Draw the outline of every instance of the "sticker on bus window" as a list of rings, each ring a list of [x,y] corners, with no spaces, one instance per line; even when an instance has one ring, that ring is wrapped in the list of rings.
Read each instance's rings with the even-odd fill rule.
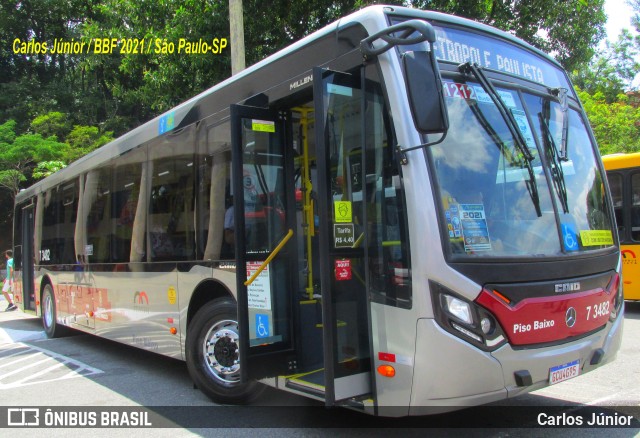
[[[480,103],[490,104],[494,104],[492,99],[482,86],[478,85],[472,85],[450,82],[443,82],[443,89],[445,97],[454,98],[459,98],[467,100],[474,100]],[[498,94],[507,107],[513,109],[517,108],[515,100],[511,92],[503,90],[497,90]]]
[[[266,310],[271,310],[272,307],[271,298],[269,264],[264,269],[247,288],[248,302],[248,307],[253,309]],[[246,265],[247,279],[251,278],[255,272],[259,269],[263,262],[259,261],[247,262]]]
[[[270,330],[269,315],[265,314],[255,313],[255,328],[256,338],[265,338],[270,336]]]
[[[352,276],[351,264],[351,260],[347,259],[340,260],[334,260],[335,265],[334,267],[335,277],[336,281],[342,281],[351,280]]]
[[[459,215],[460,225],[462,229],[462,233],[465,251],[470,252],[491,250],[492,248],[486,218],[483,204],[459,204]]]
[[[447,82],[443,82],[443,89],[445,97],[454,98],[460,98],[468,100],[476,100],[476,94],[474,88],[466,84]]]
[[[334,201],[334,215],[336,223],[349,223],[353,222],[352,217],[352,205],[350,201]]]
[[[334,248],[353,248],[355,241],[355,237],[354,224],[334,224],[334,229],[333,233],[334,241]]]
[[[536,148],[529,122],[524,111],[519,110],[511,108],[511,112],[525,141],[529,149],[535,150]]]
[[[254,131],[263,132],[275,133],[275,122],[271,121],[261,120],[252,120],[252,128],[250,128]]]
[[[575,251],[579,250],[579,245],[578,236],[572,224],[566,223],[562,223],[561,226],[563,243],[565,251]]]
[[[346,96],[351,98],[353,94],[353,90],[351,88],[344,86],[328,83],[327,86],[327,92],[330,94],[336,94]]]
[[[170,131],[174,129],[175,119],[175,113],[173,111],[161,117],[160,118],[158,124],[158,134],[160,135],[166,132]]]
[[[583,246],[598,246],[613,245],[613,236],[611,230],[580,230],[580,239]]]

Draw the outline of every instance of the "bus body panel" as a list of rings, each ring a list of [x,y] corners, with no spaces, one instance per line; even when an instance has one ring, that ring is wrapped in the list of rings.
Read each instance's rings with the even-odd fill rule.
[[[188,310],[192,295],[200,283],[206,280],[232,285],[236,275],[233,271],[193,265],[189,271],[184,273],[173,270],[166,272],[120,272],[116,274],[97,272],[61,272],[49,271],[36,278],[37,291],[41,289],[41,283],[45,278],[52,283],[55,294],[59,322],[75,329],[173,358],[184,359],[184,339],[186,335]],[[38,307],[39,316],[42,310]],[[177,333],[172,333],[172,327]]]
[[[432,407],[461,406],[492,402],[507,397],[501,364],[495,357],[472,346],[468,343],[444,331],[434,319],[422,318],[417,321],[415,372],[411,398],[412,414],[416,409]]]
[[[640,153],[631,153],[629,154],[615,154],[603,156],[602,160],[608,175],[610,188],[614,199],[614,205],[621,244],[622,270],[624,296],[625,300],[640,300],[640,242],[638,242],[638,209],[637,204],[638,190],[636,176],[640,171]]]
[[[637,244],[621,244],[622,265],[622,273],[624,296],[626,300],[640,300],[640,246]]]
[[[414,358],[416,354],[416,344],[403,342],[406,339],[414,339],[416,335],[416,310],[410,309],[391,308],[374,302],[371,311],[371,324],[373,336],[373,367],[375,371],[379,366],[390,365],[395,369],[395,375],[391,378],[383,376],[379,372],[374,373],[376,384],[376,395],[379,406],[393,406],[400,410],[404,407],[405,413],[398,412],[397,415],[408,415],[406,411],[410,404],[410,391],[403,390],[411,387],[414,377],[415,367]]]

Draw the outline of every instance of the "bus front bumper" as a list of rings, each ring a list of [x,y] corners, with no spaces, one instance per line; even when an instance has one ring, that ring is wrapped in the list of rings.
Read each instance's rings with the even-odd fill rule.
[[[613,360],[621,345],[624,314],[623,308],[615,322],[608,322],[605,328],[583,338],[566,344],[539,348],[514,349],[508,344],[491,353],[482,351],[445,331],[432,319],[419,319],[417,325],[417,337],[414,374],[409,415],[423,415],[449,411],[465,407],[489,403],[549,386],[550,368],[580,360],[580,375],[592,370]],[[516,381],[516,371],[521,375],[531,375],[531,381],[520,382]],[[600,360],[594,364],[594,356]]]

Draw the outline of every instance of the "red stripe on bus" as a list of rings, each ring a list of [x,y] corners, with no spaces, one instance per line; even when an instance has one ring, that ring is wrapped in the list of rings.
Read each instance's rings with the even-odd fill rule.
[[[491,311],[498,320],[512,345],[526,345],[559,341],[587,333],[605,325],[614,306],[615,295],[601,288],[559,296],[540,297],[525,299],[512,307],[501,300],[487,290],[482,291],[476,302]]]

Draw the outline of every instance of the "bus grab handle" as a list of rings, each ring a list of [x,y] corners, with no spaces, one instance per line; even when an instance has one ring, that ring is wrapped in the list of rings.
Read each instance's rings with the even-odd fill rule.
[[[244,284],[245,286],[249,286],[266,267],[276,256],[293,235],[294,233],[292,229],[289,229],[288,233],[285,235],[281,241],[257,270]]]

